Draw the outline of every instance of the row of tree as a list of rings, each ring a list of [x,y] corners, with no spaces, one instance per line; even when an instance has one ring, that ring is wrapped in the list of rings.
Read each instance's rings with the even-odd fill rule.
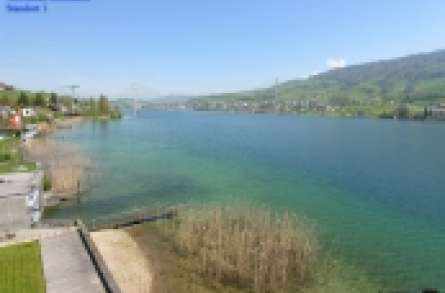
[[[16,104],[21,107],[29,107],[33,106],[40,107],[49,107],[56,110],[59,104],[60,103],[70,107],[71,108],[73,104],[82,105],[80,104],[84,104],[77,99],[66,98],[62,99],[55,93],[45,94],[41,93],[37,93],[33,96],[23,91],[19,93]],[[109,114],[110,110],[110,105],[107,96],[101,95],[98,100],[91,98],[88,103],[88,107],[80,107],[83,108],[90,108],[88,110],[91,114],[100,115],[105,115]]]
[[[73,115],[92,116],[96,117],[100,116],[103,117],[120,118],[121,114],[118,108],[112,106],[108,98],[104,95],[102,95],[98,98],[82,99],[78,99],[67,96],[60,96],[55,93],[34,93],[27,91],[11,91],[5,92],[0,92],[0,105],[25,108],[28,107],[36,107],[53,111],[54,112],[61,112],[64,114]]]
[[[56,93],[46,94],[40,93],[36,93],[32,99],[31,95],[26,92],[23,91],[19,93],[17,100],[17,105],[21,107],[28,107],[32,106],[43,107],[56,107],[59,99],[57,94]]]
[[[88,106],[88,111],[90,115],[95,116],[99,116],[108,115],[110,112],[110,106],[109,101],[107,97],[103,95],[101,95],[98,100],[91,98],[89,99]]]

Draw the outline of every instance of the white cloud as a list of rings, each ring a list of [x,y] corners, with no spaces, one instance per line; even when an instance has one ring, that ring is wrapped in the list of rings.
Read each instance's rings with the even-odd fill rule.
[[[335,69],[342,68],[346,66],[346,62],[344,58],[338,57],[334,57],[336,58],[330,58],[326,61],[326,65],[330,68],[328,69]]]
[[[320,74],[322,72],[318,71],[313,71],[309,76],[309,77],[314,76],[316,76]]]

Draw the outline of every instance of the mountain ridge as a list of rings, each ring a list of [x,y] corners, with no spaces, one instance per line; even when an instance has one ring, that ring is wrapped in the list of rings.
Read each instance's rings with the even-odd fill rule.
[[[330,70],[307,78],[290,80],[268,88],[201,96],[196,98],[215,100],[225,99],[234,100],[266,100],[275,98],[275,90],[277,90],[276,97],[280,100],[315,100],[339,106],[344,106],[359,103],[384,102],[409,102],[430,103],[445,97],[445,48],[431,52],[426,52],[390,59],[380,60],[347,66],[347,67]]]

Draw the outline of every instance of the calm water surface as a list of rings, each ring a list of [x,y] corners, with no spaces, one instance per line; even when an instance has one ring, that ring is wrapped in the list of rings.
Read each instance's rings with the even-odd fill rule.
[[[195,201],[206,202],[232,202],[236,200],[249,200],[278,209],[287,208],[307,217],[317,225],[324,247],[388,286],[402,288],[436,287],[445,289],[445,123],[401,121],[316,118],[288,116],[234,114],[202,112],[142,112],[136,117],[127,117],[121,121],[83,124],[70,131],[58,132],[56,138],[77,143],[95,160],[100,175],[79,205],[62,208],[52,212],[51,217],[81,217],[87,220],[102,220],[146,207]]]

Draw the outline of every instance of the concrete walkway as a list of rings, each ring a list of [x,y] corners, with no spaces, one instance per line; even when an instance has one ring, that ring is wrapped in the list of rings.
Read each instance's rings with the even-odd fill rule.
[[[36,176],[34,172],[28,172],[26,173],[18,173],[4,174],[0,175],[0,232],[5,231],[14,231],[20,229],[28,229],[31,225],[31,213],[26,204],[26,197]]]
[[[47,234],[40,237],[42,253],[42,258],[44,269],[44,274],[47,281],[47,293],[82,293],[105,292],[97,274],[76,230],[72,228],[62,228],[57,230],[48,230]]]
[[[26,173],[20,173],[4,174],[0,175],[0,247],[25,241],[39,240],[41,247],[43,267],[46,281],[47,281],[46,292],[51,293],[88,293],[105,292],[101,282],[75,228],[31,229],[33,210],[27,206],[27,196],[30,191],[32,186],[39,186],[42,180],[40,172],[28,172]],[[5,236],[12,234],[14,235],[13,240]]]

